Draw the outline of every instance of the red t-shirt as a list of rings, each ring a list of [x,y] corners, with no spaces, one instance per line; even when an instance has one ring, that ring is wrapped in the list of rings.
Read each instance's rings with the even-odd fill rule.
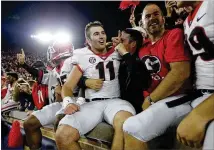
[[[184,35],[182,30],[180,29],[174,29],[172,30],[166,30],[162,38],[153,44],[152,45],[151,41],[146,41],[144,45],[140,50],[139,52],[139,56],[145,63],[148,70],[150,71],[152,79],[152,83],[150,87],[147,91],[143,92],[145,97],[149,95],[159,84],[165,77],[168,73],[170,70],[170,65],[168,64],[175,62],[185,61],[189,60],[188,52],[184,50]]]

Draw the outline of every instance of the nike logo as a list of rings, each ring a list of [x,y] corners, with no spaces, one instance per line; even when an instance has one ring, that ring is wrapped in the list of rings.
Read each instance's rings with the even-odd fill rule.
[[[200,17],[197,18],[197,22],[200,20],[202,20],[200,19],[204,17],[206,13],[204,14]]]

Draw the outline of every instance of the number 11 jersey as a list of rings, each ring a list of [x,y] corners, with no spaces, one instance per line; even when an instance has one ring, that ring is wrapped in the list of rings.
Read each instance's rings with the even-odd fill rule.
[[[79,49],[74,51],[74,54],[72,59],[72,63],[77,66],[84,76],[91,79],[102,79],[104,80],[102,88],[98,91],[97,91],[90,89],[86,89],[85,92],[85,98],[89,99],[98,98],[111,98],[120,97],[120,90],[118,76],[119,72],[120,60],[121,58],[118,52],[114,50],[114,47],[105,54],[96,54],[89,49],[88,47],[83,47],[85,48]]]

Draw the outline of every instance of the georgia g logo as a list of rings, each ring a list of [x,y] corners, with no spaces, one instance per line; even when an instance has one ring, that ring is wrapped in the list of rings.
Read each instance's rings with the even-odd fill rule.
[[[156,80],[160,80],[162,79],[160,75],[158,73],[160,72],[161,68],[161,64],[159,59],[155,56],[149,56],[147,55],[143,57],[142,60],[145,64],[147,68],[147,69],[150,73],[153,79]]]
[[[160,60],[155,56],[149,56],[147,55],[142,58],[143,62],[145,62],[145,64],[147,68],[150,72],[152,74],[158,74],[156,73],[160,72],[161,66]]]

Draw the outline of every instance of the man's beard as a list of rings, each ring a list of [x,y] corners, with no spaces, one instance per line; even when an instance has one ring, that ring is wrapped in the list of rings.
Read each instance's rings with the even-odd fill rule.
[[[160,33],[161,33],[161,32],[163,28],[163,26],[161,25],[157,25],[159,26],[155,29],[152,29],[148,28],[147,30],[150,35],[156,35]]]

